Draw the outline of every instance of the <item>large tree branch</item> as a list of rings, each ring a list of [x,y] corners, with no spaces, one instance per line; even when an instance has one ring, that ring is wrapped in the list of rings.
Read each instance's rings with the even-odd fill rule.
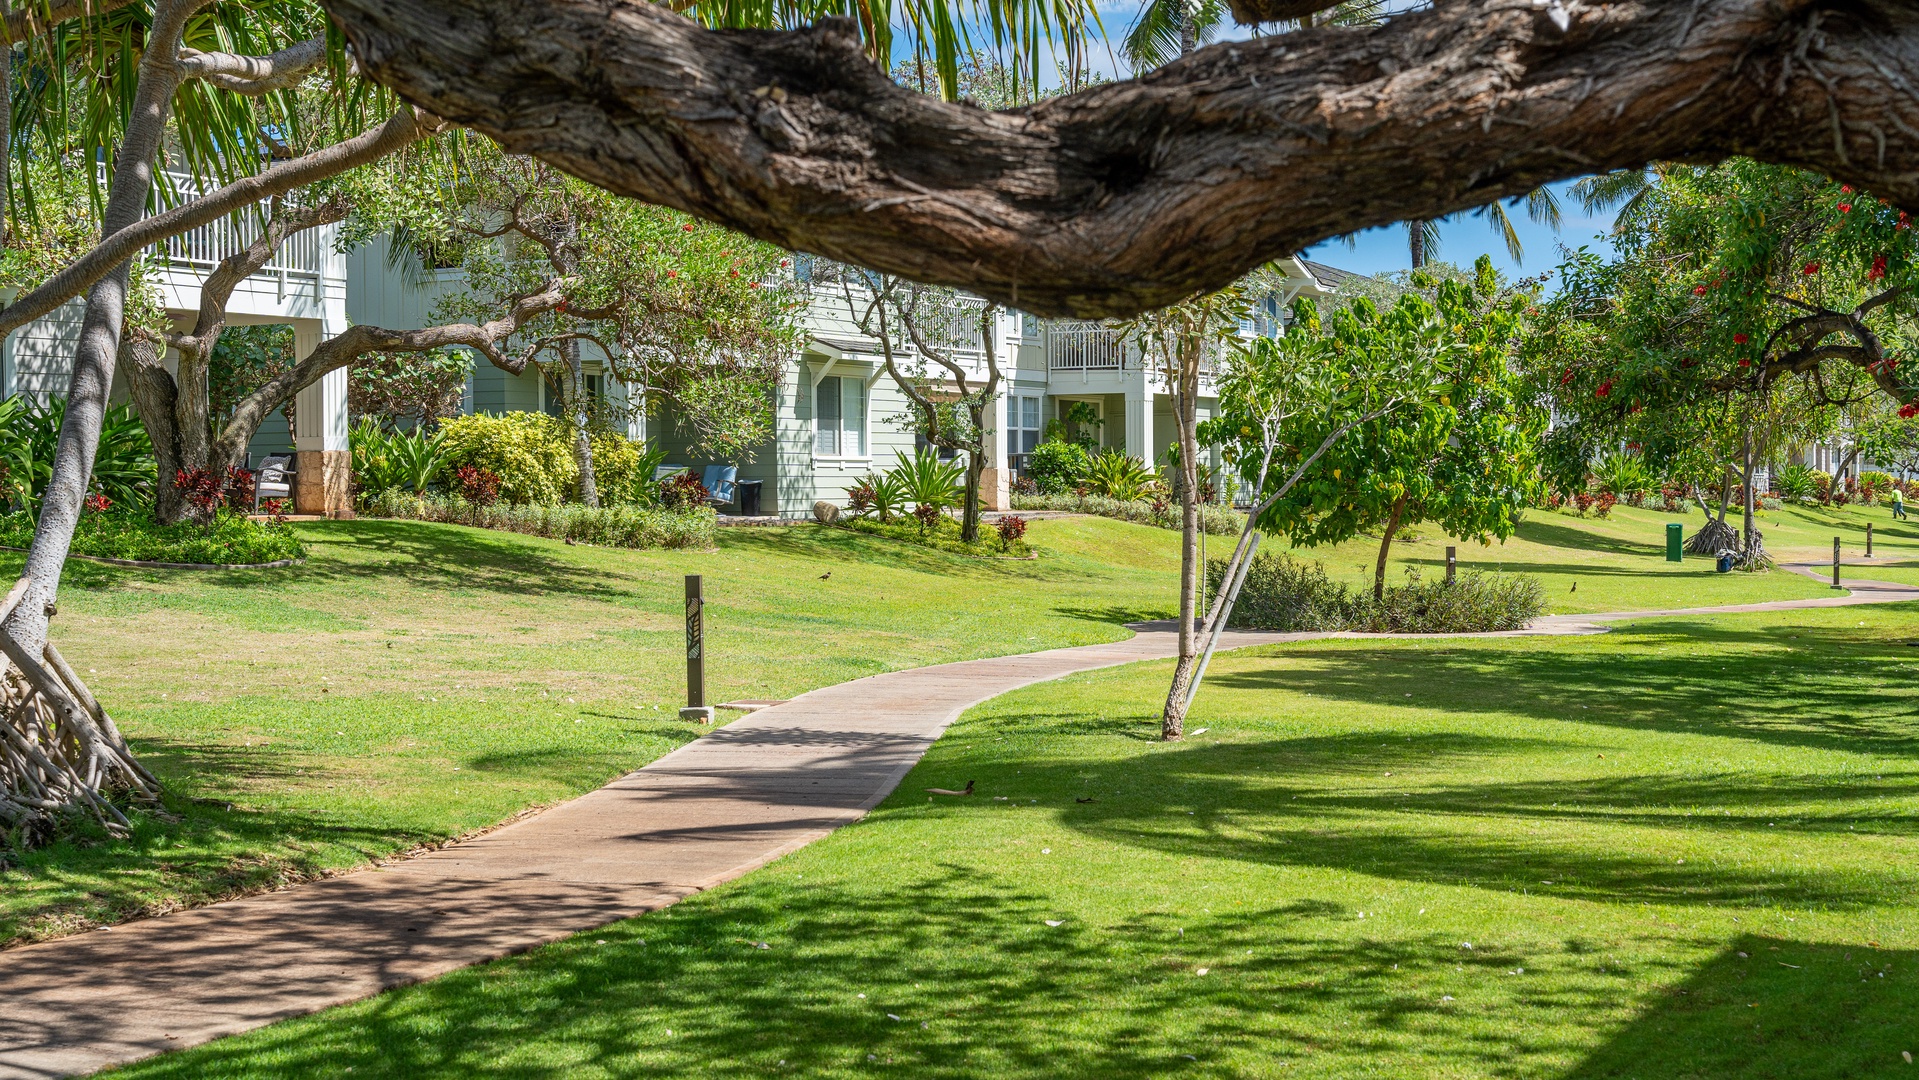
[[[219,88],[245,95],[254,96],[294,86],[325,60],[325,43],[324,37],[295,44],[265,57],[183,49],[179,64],[185,77],[202,79]]]
[[[1919,211],[1919,7],[1906,0],[1587,0],[1566,5],[1567,30],[1533,0],[1455,0],[1366,29],[1324,28],[1209,46],[1145,76],[994,114],[897,87],[864,58],[852,24],[830,20],[799,32],[710,31],[644,0],[325,0],[369,73],[419,105],[620,194],[678,207],[773,242],[929,282],[959,286],[1040,315],[1124,316],[1223,285],[1249,269],[1328,237],[1409,218],[1433,218],[1570,177],[1664,160],[1714,160],[1737,154],[1825,171]]]
[[[212,222],[258,202],[337,175],[389,155],[431,134],[440,122],[404,107],[382,126],[300,158],[282,162],[180,206],[145,218],[108,236],[87,253],[0,311],[0,336],[50,312],[91,286],[115,267],[148,246]]]
[[[46,34],[54,27],[69,20],[89,16],[98,16],[129,5],[136,0],[52,0],[46,3],[25,2],[5,15],[5,41],[0,44],[10,45]]]

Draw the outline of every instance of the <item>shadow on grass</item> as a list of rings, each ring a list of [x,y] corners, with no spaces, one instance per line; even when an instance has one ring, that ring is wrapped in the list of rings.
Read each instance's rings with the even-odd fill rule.
[[[1848,909],[1884,902],[1889,882],[1877,875],[1799,867],[1758,870],[1675,860],[1649,842],[1611,848],[1590,833],[1568,841],[1564,831],[1589,826],[1734,833],[1862,831],[1907,836],[1919,829],[1899,815],[1880,812],[1881,798],[1919,795],[1919,772],[1844,787],[1791,777],[1636,775],[1617,779],[1570,777],[1549,782],[1450,783],[1430,778],[1469,767],[1484,773],[1495,759],[1563,747],[1543,741],[1454,734],[1391,737],[1370,733],[1227,743],[1179,752],[1112,759],[1023,761],[1017,776],[990,767],[968,768],[985,792],[1094,798],[1051,807],[1063,825],[1105,842],[1168,853],[1280,866],[1327,867],[1394,879],[1613,903],[1803,905]],[[1008,730],[1052,728],[1052,716],[996,715]],[[1809,824],[1789,817],[1793,802],[1819,803],[1821,818]],[[1710,806],[1713,814],[1652,810],[1672,806]],[[1383,775],[1411,770],[1417,777],[1396,782]],[[1858,810],[1834,821],[1834,803]],[[1557,827],[1544,835],[1527,832],[1542,821]],[[1060,732],[1102,733],[1084,726]],[[992,734],[975,727],[969,738]]]
[[[1576,939],[1522,953],[1490,945],[1464,953],[1452,934],[1349,935],[1350,901],[1306,894],[1223,914],[1139,912],[1098,925],[1063,917],[1047,896],[962,866],[934,865],[904,884],[866,887],[778,878],[593,931],[521,957],[471,968],[353,1005],[136,1065],[117,1075],[136,1077],[448,1077],[849,1075],[876,1072],[923,1077],[1107,1077],[1263,1075],[1284,1063],[1334,1075],[1375,1075],[1381,1060],[1398,1062],[1411,1075],[1555,1075],[1567,1080],[1710,1077],[1843,1078],[1905,1068],[1899,1057],[1918,998],[1914,955],[1745,935],[1695,971],[1662,960],[1619,961]],[[1542,970],[1524,981],[1508,978],[1515,965]]]
[[[1839,627],[1797,627],[1782,623],[1757,626],[1668,618],[1617,627],[1606,639],[1606,648],[1530,647],[1461,640],[1431,649],[1353,647],[1296,655],[1300,661],[1281,668],[1227,670],[1211,677],[1215,685],[1243,691],[1281,691],[1384,707],[1408,705],[1467,713],[1506,713],[1583,724],[1745,739],[1766,744],[1919,757],[1919,705],[1906,686],[1876,686],[1868,679],[1911,672],[1912,651],[1875,628],[1854,633]],[[1703,651],[1701,646],[1736,645],[1738,649]]]
[[[1699,1078],[1776,1078],[1780,1080],[1844,1080],[1874,1076],[1910,1076],[1915,1069],[1900,1055],[1919,1049],[1910,1021],[1919,1005],[1919,952],[1809,943],[1754,935],[1741,937],[1684,982],[1666,989],[1658,1002],[1564,1075],[1561,1080],[1695,1080]]]
[[[1648,542],[1643,542],[1605,535],[1536,517],[1528,517],[1517,524],[1515,535],[1521,540],[1545,546],[1614,554],[1652,557],[1663,553],[1663,546]]]
[[[888,1072],[919,1077],[1099,1077],[1164,1075],[1190,1066],[1204,1075],[1237,1075],[1231,1064],[1362,1050],[1384,1032],[1405,1033],[1451,1008],[1404,985],[1398,969],[1470,966],[1490,977],[1516,960],[1492,948],[1463,959],[1452,940],[1344,941],[1326,934],[1326,920],[1346,918],[1345,903],[1310,895],[1231,915],[1182,917],[1145,911],[1103,926],[1063,920],[1046,897],[960,866],[929,866],[914,882],[882,888],[808,884],[782,879],[597,930],[522,958],[469,969],[357,1005],[134,1066],[125,1076],[152,1077],[353,1075],[387,1077],[600,1075],[742,1077]],[[1616,990],[1607,978],[1561,993],[1597,1005]],[[1503,1045],[1456,1050],[1482,1069],[1508,1052]],[[1364,1024],[1335,1027],[1314,1014],[1331,1007],[1352,1011]],[[1193,977],[1206,964],[1218,977]]]

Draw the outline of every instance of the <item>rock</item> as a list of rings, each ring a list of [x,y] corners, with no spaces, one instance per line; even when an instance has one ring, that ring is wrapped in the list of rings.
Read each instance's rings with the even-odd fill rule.
[[[839,506],[829,501],[822,500],[814,502],[813,512],[817,521],[822,524],[831,524],[838,520],[840,511]]]

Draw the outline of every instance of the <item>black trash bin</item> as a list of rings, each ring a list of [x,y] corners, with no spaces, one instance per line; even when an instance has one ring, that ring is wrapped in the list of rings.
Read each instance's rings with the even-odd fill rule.
[[[749,480],[736,482],[736,498],[741,516],[759,516],[760,510],[761,492],[763,481],[757,480]]]

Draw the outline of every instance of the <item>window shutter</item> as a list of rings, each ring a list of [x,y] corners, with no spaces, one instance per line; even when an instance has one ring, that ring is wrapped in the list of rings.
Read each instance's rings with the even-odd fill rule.
[[[815,414],[816,440],[814,453],[822,455],[839,455],[840,445],[842,408],[840,378],[829,376],[821,380],[816,391]]]
[[[863,455],[865,451],[865,411],[863,398],[864,385],[861,379],[841,379],[844,395],[842,453],[849,456]]]

